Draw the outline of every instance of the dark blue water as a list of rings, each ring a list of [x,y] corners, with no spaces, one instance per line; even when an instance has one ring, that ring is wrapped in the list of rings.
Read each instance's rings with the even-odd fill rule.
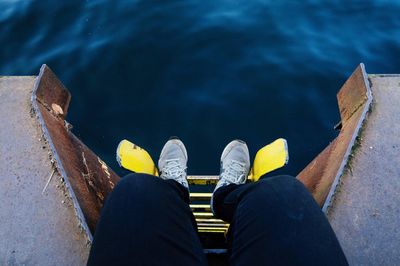
[[[339,117],[335,94],[359,62],[365,62],[368,73],[400,73],[400,1],[202,1],[22,1],[0,0],[0,74],[5,75],[26,75],[37,74],[42,63],[48,64],[70,90],[73,96],[68,119],[74,126],[74,132],[109,164],[121,173],[115,162],[115,149],[120,139],[127,138],[145,148],[156,158],[164,142],[172,135],[180,136],[186,144],[189,154],[189,174],[214,174],[218,172],[220,152],[233,137],[246,140],[253,154],[264,145],[279,137],[288,139],[291,159],[286,169],[288,173],[296,174],[337,135],[333,128]]]

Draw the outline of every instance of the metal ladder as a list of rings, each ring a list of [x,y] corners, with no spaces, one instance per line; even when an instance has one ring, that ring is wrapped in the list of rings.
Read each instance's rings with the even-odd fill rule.
[[[190,202],[191,200],[190,208],[191,208],[197,223],[199,233],[211,233],[226,234],[229,228],[229,224],[220,219],[217,219],[213,214],[211,210],[210,203],[212,193],[190,193]],[[187,177],[189,185],[214,185],[219,181],[219,176],[211,175],[209,176],[189,176]]]

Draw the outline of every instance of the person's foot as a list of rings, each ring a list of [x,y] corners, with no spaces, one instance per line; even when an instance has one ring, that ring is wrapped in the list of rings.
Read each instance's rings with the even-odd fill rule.
[[[182,141],[176,138],[169,140],[164,146],[161,152],[160,157],[158,163],[158,167],[160,171],[160,177],[163,179],[171,179],[176,181],[188,189],[189,187],[187,180],[187,175],[186,171],[187,167],[187,162],[188,158],[186,149]]]
[[[214,192],[221,187],[231,184],[241,184],[245,183],[249,172],[250,164],[249,150],[245,142],[240,140],[234,140],[227,145],[223,151],[221,157],[221,161],[220,178],[214,190]]]

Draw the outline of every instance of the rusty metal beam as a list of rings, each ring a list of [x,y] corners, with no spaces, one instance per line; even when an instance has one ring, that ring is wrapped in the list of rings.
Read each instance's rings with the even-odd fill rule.
[[[100,216],[100,212],[106,198],[120,178],[97,156],[86,146],[69,130],[68,123],[64,120],[67,113],[69,103],[71,97],[68,91],[46,65],[43,65],[36,81],[32,97],[32,104],[41,124],[45,137],[49,144],[58,170],[62,176],[67,186],[75,208],[77,215],[81,222],[81,225],[86,232],[90,240],[95,229],[98,220]]]
[[[338,102],[341,118],[341,129],[339,134],[336,139],[332,142],[307,166],[299,173],[297,177],[308,189],[325,212],[327,211],[335,192],[338,183],[347,163],[355,142],[372,101],[372,96],[364,65],[360,64],[341,88],[337,95]]]

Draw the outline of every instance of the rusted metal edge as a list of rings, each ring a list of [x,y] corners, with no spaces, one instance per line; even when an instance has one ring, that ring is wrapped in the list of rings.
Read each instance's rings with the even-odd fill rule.
[[[57,169],[59,173],[63,179],[67,188],[69,195],[72,200],[74,209],[79,221],[79,225],[85,233],[89,241],[92,242],[93,236],[89,228],[76,196],[69,181],[61,160],[58,154],[48,130],[45,122],[41,112],[39,108],[37,98],[37,94],[39,83],[43,76],[46,65],[42,65],[39,74],[36,79],[35,82],[31,97],[31,101],[33,108],[41,126],[44,136],[47,142],[50,147],[52,153],[52,157],[54,158],[56,165]]]
[[[296,177],[303,183],[313,196],[324,212],[327,213],[344,170],[364,120],[370,107],[372,100],[372,95],[364,65],[360,64],[344,84],[337,94],[339,108],[341,119],[341,127],[339,135],[302,170]]]
[[[340,166],[338,170],[329,192],[322,209],[323,213],[328,213],[329,208],[330,208],[333,201],[334,196],[341,177],[349,160],[349,157],[355,144],[357,136],[359,135],[361,129],[371,105],[373,98],[372,93],[368,79],[368,76],[363,63],[360,64],[364,83],[366,89],[366,93],[367,99],[365,103],[361,114],[351,138],[350,142],[347,148]]]
[[[63,85],[53,72],[45,65],[43,65],[35,82],[34,88],[31,100],[33,108],[37,116],[44,135],[49,144],[51,152],[57,168],[64,181],[73,204],[80,225],[86,234],[89,241],[92,241],[92,234],[95,230],[104,203],[107,196],[112,190],[120,178],[114,171],[110,168],[92,151],[69,130],[69,124],[65,119],[71,96],[69,92]]]

